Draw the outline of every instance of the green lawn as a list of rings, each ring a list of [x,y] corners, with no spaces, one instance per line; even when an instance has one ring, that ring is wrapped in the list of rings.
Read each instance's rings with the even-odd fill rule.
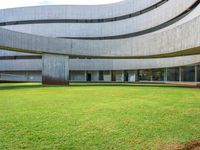
[[[53,149],[70,150],[152,150],[161,149],[169,144],[178,143],[183,143],[194,140],[200,140],[200,89],[152,85],[110,84],[73,84],[69,87],[59,86],[43,86],[39,84],[33,84],[28,83],[24,84],[0,84],[0,150],[16,150],[20,149],[47,150]]]

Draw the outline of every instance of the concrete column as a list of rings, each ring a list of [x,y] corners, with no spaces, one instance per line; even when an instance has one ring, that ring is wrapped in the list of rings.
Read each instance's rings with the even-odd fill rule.
[[[85,81],[86,83],[87,81],[87,71],[84,71]]]
[[[150,81],[153,82],[153,76],[151,74]]]
[[[97,81],[99,81],[99,71],[97,71]]]
[[[182,69],[183,68],[179,67],[179,82],[182,82]]]
[[[42,82],[43,84],[52,85],[68,85],[69,81],[69,58],[68,56],[64,56],[51,54],[44,54],[42,57],[43,66],[42,71]]]
[[[113,72],[109,71],[108,70],[109,74],[105,74],[105,70],[104,72],[104,76],[103,74],[104,77],[104,81],[109,82],[113,81],[112,80],[112,73]]]
[[[128,71],[128,82],[136,82],[137,80],[137,71]]]
[[[122,76],[121,79],[123,83],[124,81],[124,71],[122,69]]]
[[[85,80],[87,83],[88,75],[88,71],[85,71]]]

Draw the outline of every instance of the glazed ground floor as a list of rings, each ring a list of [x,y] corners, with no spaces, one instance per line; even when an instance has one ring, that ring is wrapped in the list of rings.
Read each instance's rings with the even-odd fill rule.
[[[135,82],[139,81],[144,82],[168,82],[166,81],[173,82],[200,82],[200,65],[194,64],[196,65],[185,66],[170,68],[151,69],[133,70],[99,70],[101,71],[97,70],[90,71],[86,70],[82,71],[74,70],[69,71],[69,81],[80,82]],[[17,81],[26,81],[41,82],[42,80],[42,71],[1,71],[0,74],[0,80]]]

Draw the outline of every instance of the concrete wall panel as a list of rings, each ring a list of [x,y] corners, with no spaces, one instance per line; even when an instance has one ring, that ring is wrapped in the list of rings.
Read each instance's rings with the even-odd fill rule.
[[[176,57],[168,58],[147,59],[69,59],[69,70],[72,71],[88,71],[107,70],[130,70],[145,69],[162,68],[173,67],[189,65],[195,64],[200,62],[200,55],[195,55],[193,56]],[[0,60],[0,71],[28,71],[33,70],[38,71],[42,70],[42,60],[40,59],[26,60]]]
[[[62,56],[54,55],[44,54],[42,60],[42,67],[43,65],[42,72],[42,83],[45,84],[62,84],[64,85],[68,83],[69,81],[69,65],[68,61],[69,61],[68,57]]]
[[[56,6],[40,6],[32,7],[16,8],[0,10],[0,22],[11,21],[25,20],[44,19],[48,19],[46,18],[52,19],[56,18],[61,19],[97,19],[113,17],[119,16],[130,13],[136,12],[142,10],[155,4],[161,1],[162,0],[143,0],[139,1],[127,0],[123,0],[120,2],[107,5],[91,5],[93,6],[86,5],[82,5],[82,6],[78,5]]]
[[[39,35],[51,37],[100,37],[113,36],[127,34],[141,31],[152,28],[166,22],[179,15],[190,7],[196,0],[170,0],[170,1],[163,5],[147,13],[131,18],[119,21],[110,22],[104,23],[61,23],[39,24],[34,24],[18,25],[14,25],[2,27],[3,28],[15,31],[26,33]]]
[[[200,30],[199,26],[200,22],[200,17],[196,17],[191,21],[164,32],[158,33],[151,35],[146,35],[133,38],[118,40],[71,40],[50,38],[16,32],[3,29],[0,28],[0,32],[2,36],[0,38],[0,47],[11,50],[18,51],[38,53],[53,53],[71,55],[81,56],[108,57],[135,57],[139,56],[141,57],[155,55],[163,55],[168,54],[175,53],[174,56],[179,55],[185,55],[184,50],[191,50],[188,52],[190,54],[199,53],[199,49],[193,49],[200,47]]]

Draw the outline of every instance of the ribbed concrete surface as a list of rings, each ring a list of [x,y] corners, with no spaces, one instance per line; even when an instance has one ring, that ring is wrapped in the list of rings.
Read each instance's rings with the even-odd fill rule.
[[[69,59],[69,69],[78,71],[93,70],[127,70],[146,69],[165,68],[170,67],[174,67],[190,65],[196,64],[200,62],[200,55],[196,55],[192,56],[176,57],[171,58],[167,58],[149,59]],[[0,60],[0,71],[32,71],[41,71],[42,69],[42,60],[40,59],[27,59],[23,60]]]
[[[124,19],[102,23],[62,23],[11,25],[7,24],[0,28],[0,57],[0,71],[43,71],[43,78],[51,75],[54,82],[57,77],[58,80],[67,81],[69,70],[78,71],[121,70],[153,69],[158,68],[165,68],[183,66],[198,64],[200,61],[200,6],[194,7],[194,10],[187,14],[180,20],[176,20],[171,24],[165,28],[158,28],[153,32],[135,37],[124,38],[120,39],[101,40],[88,40],[60,39],[54,37],[103,37],[127,34],[153,28],[163,23],[165,23],[187,11],[196,0],[170,0],[158,7],[136,16]],[[121,2],[113,4],[96,6],[50,6],[19,8],[0,10],[0,22],[36,20],[49,19],[102,19],[112,17],[117,17],[142,10],[156,4],[162,0],[143,0],[139,1],[125,0]],[[13,59],[3,60],[7,57],[14,56],[27,56],[32,54],[43,55],[43,59]],[[76,57],[80,59],[70,59],[68,68],[67,66],[64,57]],[[96,72],[92,72],[92,76],[95,73],[95,78],[97,78]],[[85,57],[92,59],[83,59]],[[14,52],[3,51],[9,50]],[[110,81],[110,73],[109,78]]]
[[[21,32],[25,33],[34,34],[51,37],[100,37],[113,36],[132,33],[141,31],[152,28],[168,21],[179,15],[190,7],[196,0],[170,0],[164,4],[146,13],[131,18],[118,21],[103,23],[53,23],[49,24],[49,23],[38,24],[12,25],[3,26],[2,28]],[[23,13],[28,13],[30,18],[27,18],[27,20],[37,20],[37,13],[30,14],[28,10]],[[51,12],[49,11],[48,15],[43,19],[47,20],[55,16],[55,11]],[[130,4],[127,4],[126,8],[130,8]],[[49,10],[48,7],[44,7],[44,9]],[[14,21],[19,21],[22,19],[18,18],[19,19]],[[95,10],[99,12],[99,9]],[[52,19],[58,19],[57,17]],[[5,14],[4,18],[7,15]],[[55,8],[56,10],[56,5]]]

